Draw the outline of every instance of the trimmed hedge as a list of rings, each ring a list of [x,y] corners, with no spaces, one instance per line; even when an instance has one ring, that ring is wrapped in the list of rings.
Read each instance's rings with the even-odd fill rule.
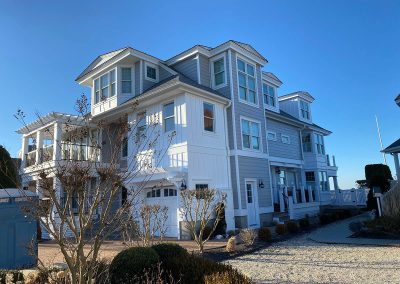
[[[310,225],[310,220],[309,222],[308,218],[304,218],[299,220],[299,224],[301,228],[308,228]]]
[[[264,241],[270,241],[272,239],[272,235],[270,229],[266,227],[263,227],[258,230],[258,236],[259,240]]]
[[[155,250],[159,257],[159,260],[163,263],[167,263],[170,258],[177,257],[184,257],[188,255],[188,253],[186,249],[177,244],[173,243],[162,243],[154,245],[151,247]]]
[[[109,272],[111,283],[128,283],[137,276],[142,275],[145,270],[150,269],[159,262],[159,257],[157,253],[153,248],[143,247],[133,247],[120,252],[120,253],[115,256],[109,268]]]
[[[286,224],[277,224],[276,227],[276,233],[279,235],[283,235],[287,233],[287,228]]]
[[[288,221],[286,225],[287,225],[287,230],[288,228],[289,233],[297,233],[299,232],[299,228],[296,222],[292,221]]]

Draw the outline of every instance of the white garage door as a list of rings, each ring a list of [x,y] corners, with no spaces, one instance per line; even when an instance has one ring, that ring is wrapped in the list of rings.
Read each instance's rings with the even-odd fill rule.
[[[159,189],[154,189],[146,191],[146,204],[152,205],[157,204],[161,206],[166,206],[168,209],[168,218],[166,223],[167,225],[166,237],[178,237],[178,232],[177,215],[179,214],[178,209],[177,194],[177,190],[172,188],[161,188]]]

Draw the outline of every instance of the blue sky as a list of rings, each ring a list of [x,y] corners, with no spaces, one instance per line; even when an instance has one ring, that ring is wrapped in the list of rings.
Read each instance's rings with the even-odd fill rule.
[[[233,39],[251,44],[270,61],[264,69],[275,73],[284,83],[279,91],[280,95],[299,90],[309,91],[316,99],[312,107],[314,121],[334,133],[326,139],[327,153],[335,155],[339,169],[339,183],[342,188],[352,187],[356,179],[364,178],[364,164],[382,162],[374,115],[379,115],[384,146],[400,137],[399,125],[400,109],[394,104],[394,98],[400,91],[400,1],[179,1],[21,1],[1,0],[0,5],[0,79],[2,106],[0,114],[0,143],[6,146],[13,156],[17,155],[22,140],[14,131],[21,126],[13,116],[18,108],[23,109],[29,119],[35,119],[35,112],[45,114],[51,111],[74,112],[74,101],[83,92],[88,93],[88,89],[80,87],[73,79],[98,55],[125,46],[132,46],[162,59],[166,59],[196,44],[215,46],[229,39]],[[389,164],[394,172],[392,157],[388,157]]]

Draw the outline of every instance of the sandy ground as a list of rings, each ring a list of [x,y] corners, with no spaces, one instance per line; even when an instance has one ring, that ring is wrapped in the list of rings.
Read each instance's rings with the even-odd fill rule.
[[[361,283],[365,284],[370,283],[400,283],[400,247],[367,246],[322,244],[309,240],[307,234],[299,237],[275,244],[254,254],[242,256],[236,259],[227,261],[258,283]]]
[[[39,259],[46,265],[50,265],[56,263],[64,262],[64,259],[58,247],[54,241],[46,241],[39,243],[38,254],[39,252]],[[117,254],[128,247],[120,241],[106,241],[102,247],[100,254],[100,258],[105,258],[110,260]],[[169,239],[168,242],[175,242],[184,247],[189,251],[197,250],[196,244],[192,241],[178,241],[175,239]],[[205,247],[207,249],[209,249],[224,246],[226,245],[226,240],[216,241],[208,241]]]

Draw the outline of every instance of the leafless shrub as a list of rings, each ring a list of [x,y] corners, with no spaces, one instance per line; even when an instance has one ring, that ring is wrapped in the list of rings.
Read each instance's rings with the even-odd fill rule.
[[[92,283],[101,247],[105,240],[116,234],[120,234],[127,227],[132,227],[137,221],[132,218],[132,212],[141,203],[140,192],[145,188],[165,154],[175,133],[159,142],[161,132],[157,115],[153,115],[147,123],[145,129],[138,129],[138,121],[129,122],[126,114],[111,121],[95,120],[86,112],[90,109],[86,96],[77,99],[76,108],[79,115],[59,118],[55,116],[56,121],[54,126],[48,126],[48,122],[39,115],[37,121],[43,125],[43,133],[51,137],[57,137],[53,142],[53,148],[56,158],[51,160],[55,166],[47,167],[37,163],[30,166],[31,172],[37,172],[38,191],[41,201],[30,204],[29,213],[39,220],[42,226],[56,242],[68,267],[67,277],[71,283]],[[121,189],[135,179],[142,178],[139,174],[145,170],[146,174],[140,182],[135,181],[135,189],[129,191],[125,201],[121,202]],[[25,114],[20,110],[15,116],[19,119],[27,133],[32,132],[29,125],[25,123]],[[158,213],[161,217],[157,221],[156,227],[161,227],[166,213],[160,207]],[[127,158],[125,167],[121,167],[121,154],[125,150]],[[131,112],[136,112],[138,104],[134,102],[131,106]],[[133,147],[128,147],[127,141],[133,141]],[[40,267],[46,267],[39,259]],[[39,148],[35,151],[45,151]],[[22,195],[26,191],[21,190]]]
[[[249,228],[245,228],[245,229],[240,230],[239,236],[246,246],[251,246],[253,245],[256,238],[257,234],[255,230]]]
[[[140,238],[143,246],[147,246],[151,245],[154,241],[157,234],[160,237],[161,241],[165,235],[166,229],[166,223],[168,216],[168,207],[164,206],[161,206],[157,204],[153,205],[143,204],[140,209],[140,214],[139,212],[140,220],[140,224],[138,232]]]
[[[196,243],[200,252],[203,253],[205,244],[211,237],[223,215],[224,209],[224,198],[222,198],[221,194],[218,190],[205,188],[203,189],[190,189],[181,191],[181,214],[191,235]],[[207,235],[204,234],[208,231]]]

